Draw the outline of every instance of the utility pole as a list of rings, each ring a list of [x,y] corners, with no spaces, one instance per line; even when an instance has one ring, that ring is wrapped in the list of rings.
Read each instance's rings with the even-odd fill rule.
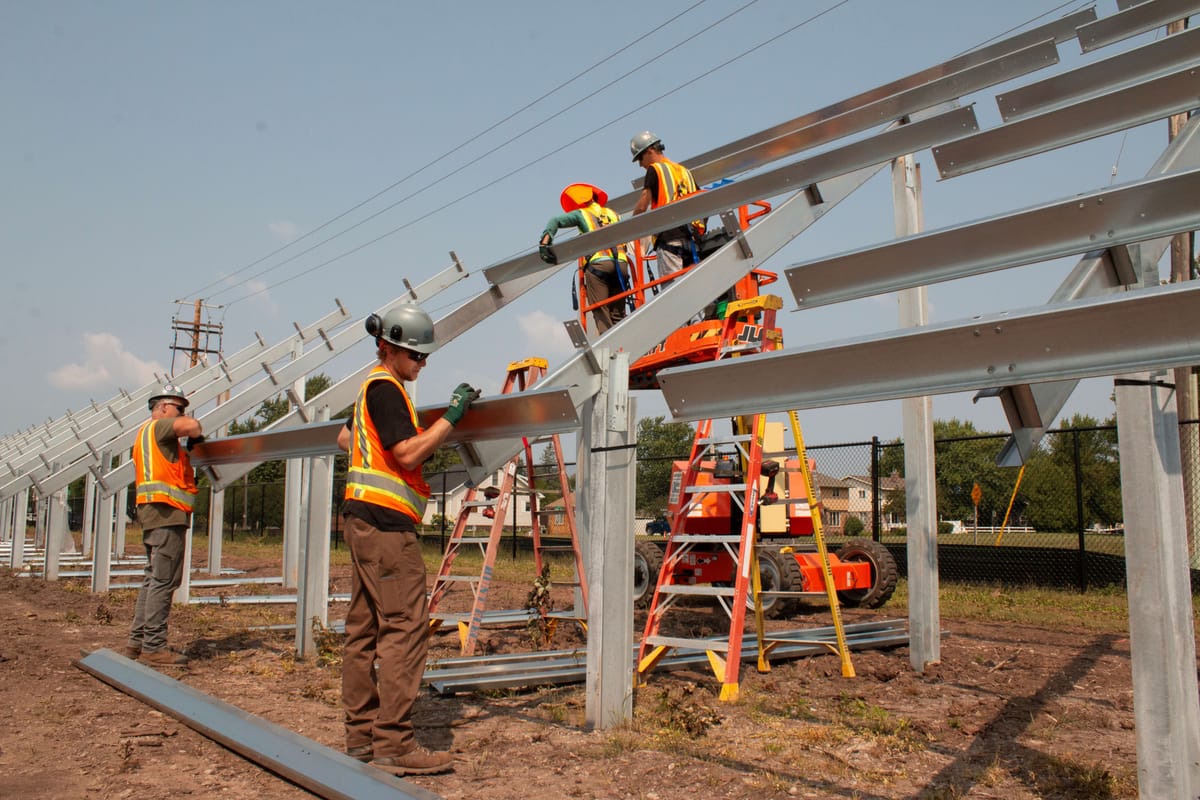
[[[173,342],[170,347],[173,354],[171,373],[175,374],[175,358],[178,353],[187,353],[187,367],[194,367],[199,363],[202,354],[220,355],[222,347],[223,324],[203,321],[203,310],[220,309],[224,306],[206,306],[200,298],[193,302],[175,301],[180,306],[192,305],[193,313],[190,321],[177,316],[172,319]]]

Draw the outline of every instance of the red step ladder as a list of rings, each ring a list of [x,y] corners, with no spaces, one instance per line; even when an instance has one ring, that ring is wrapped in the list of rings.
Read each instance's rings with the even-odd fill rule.
[[[573,494],[567,479],[561,443],[558,435],[547,438],[554,451],[559,481],[562,487],[570,545],[544,545],[539,517],[532,442],[524,438],[522,451],[502,467],[496,486],[470,487],[467,491],[436,576],[429,600],[430,627],[435,631],[445,622],[455,622],[458,628],[461,653],[468,656],[474,654],[482,626],[490,622],[507,623],[528,619],[532,612],[527,610],[488,613],[488,595],[510,503],[518,496],[517,471],[524,462],[527,477],[526,490],[529,498],[535,567],[540,577],[545,566],[544,554],[556,550],[573,552],[575,574],[573,580],[554,584],[576,586],[583,609],[562,616],[586,621],[587,587],[575,522]],[[509,364],[502,394],[525,390],[546,374],[547,363],[544,359],[533,358]],[[455,574],[452,569],[459,554],[475,546],[482,552],[482,567],[478,574]],[[455,588],[466,585],[471,591],[470,610],[449,610],[447,601]],[[472,536],[468,530],[471,514],[481,511],[491,520],[488,536]]]

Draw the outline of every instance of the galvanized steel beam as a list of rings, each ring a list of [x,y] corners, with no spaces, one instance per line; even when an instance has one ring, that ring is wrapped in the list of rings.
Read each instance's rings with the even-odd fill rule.
[[[797,304],[804,309],[976,275],[1157,238],[1200,228],[1200,203],[1181,202],[1181,198],[1200,197],[1200,168],[1178,173],[1172,173],[995,216],[983,220],[921,234],[786,268],[785,274]]]
[[[813,111],[687,159],[680,162],[692,170],[703,170],[711,163],[748,149],[796,132],[822,120],[844,114],[974,67],[1048,40],[1060,43],[1074,38],[1079,27],[1097,19],[1094,8],[1087,8],[992,44],[968,52],[962,55],[817,110]],[[632,201],[610,206],[621,213],[633,207]],[[634,185],[640,185],[640,177]],[[636,198],[636,193],[628,197]]]
[[[996,102],[1003,120],[1007,122],[1104,94],[1117,88],[1164,76],[1200,65],[1200,29],[1190,29],[1098,62],[1091,64],[997,95]]]
[[[100,649],[74,662],[76,666],[107,684],[171,716],[196,731],[291,782],[328,800],[358,800],[362,798],[394,798],[398,800],[438,800],[439,796],[210,696],[106,649]]]
[[[1081,49],[1085,53],[1185,18],[1192,14],[1200,13],[1200,3],[1195,0],[1148,0],[1137,4],[1125,6],[1116,14],[1105,17],[1080,27],[1077,34]]]
[[[998,126],[933,148],[933,154],[942,178],[953,177],[1091,139],[1184,112],[1200,106],[1200,76],[1196,69],[1185,69],[1066,106]]]
[[[1105,376],[1146,369],[1200,363],[1200,334],[1193,323],[1200,313],[1200,285],[1177,284],[1128,292],[1117,299],[1107,296],[1015,312],[979,316],[970,320],[722,361],[708,365],[677,367],[660,372],[658,378],[673,417],[687,420],[841,405],[1061,379]],[[760,387],[761,393],[751,399],[744,389],[748,386]]]
[[[997,464],[1004,466],[1019,466],[1031,454],[1047,428],[1052,424],[1076,386],[1078,381],[1054,381],[1025,387],[1012,387],[1013,391],[1027,393],[1037,410],[1041,425],[1028,425],[1010,414],[1008,418],[1013,432],[997,456]],[[1051,303],[1116,292],[1123,285],[1111,258],[1111,249],[1089,252],[1075,267],[1050,298]],[[1151,176],[1190,169],[1200,168],[1200,117],[1193,117],[1183,128],[1148,172]],[[1157,264],[1169,245],[1170,239],[1157,239],[1137,246],[1139,259],[1144,263]],[[1000,389],[987,393],[1003,395],[1006,390]]]

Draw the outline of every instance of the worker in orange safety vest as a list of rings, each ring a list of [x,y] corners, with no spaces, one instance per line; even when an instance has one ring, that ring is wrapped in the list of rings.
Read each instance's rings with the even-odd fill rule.
[[[185,667],[189,658],[168,648],[168,620],[174,591],[182,584],[188,530],[197,492],[195,477],[188,453],[193,445],[203,440],[201,422],[185,414],[189,401],[177,385],[166,384],[148,400],[151,417],[139,430],[131,453],[136,476],[137,519],[141,527],[147,563],[137,597],[125,656],[158,666]]]
[[[464,382],[455,389],[446,412],[423,429],[403,383],[415,381],[430,355],[437,349],[431,317],[416,304],[406,303],[366,320],[366,331],[374,338],[379,362],[366,376],[353,407],[353,415],[339,431],[338,445],[350,455],[342,512],[345,518],[344,536],[352,557],[351,596],[345,619],[342,679],[346,754],[395,775],[440,773],[452,769],[453,757],[446,751],[433,752],[417,745],[411,713],[421,685],[429,638],[426,571],[417,530],[431,491],[422,475],[422,465],[441,446],[480,393]]]

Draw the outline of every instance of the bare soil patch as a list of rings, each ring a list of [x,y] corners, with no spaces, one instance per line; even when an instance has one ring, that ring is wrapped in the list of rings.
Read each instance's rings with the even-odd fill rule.
[[[453,774],[412,778],[412,782],[447,798],[755,798],[1136,798],[1136,763],[1128,639],[1121,635],[943,619],[942,662],[920,675],[911,670],[907,647],[854,653],[855,679],[844,679],[834,655],[778,663],[765,675],[745,666],[739,702],[720,703],[711,673],[659,673],[636,695],[634,723],[614,731],[585,730],[583,686],[448,697],[424,694],[417,709],[418,735],[428,747],[452,749],[459,761]],[[97,596],[73,579],[52,583],[0,569],[0,682],[7,722],[0,729],[0,796],[7,798],[222,798],[226,800],[281,800],[312,795],[72,666],[81,653],[105,646],[121,652],[132,611],[133,591]],[[189,670],[173,673],[186,684],[332,748],[342,747],[339,667],[295,660],[292,634],[250,631],[256,625],[291,621],[292,608],[212,604],[176,607],[172,615],[172,643],[194,657]],[[493,588],[494,608],[520,608],[530,586],[504,583]],[[487,646],[494,651],[531,647],[527,630],[489,633]],[[886,607],[876,611],[846,611],[846,621],[904,617],[904,608]],[[788,628],[830,624],[826,610],[787,620]],[[456,655],[456,638],[448,633],[435,637],[434,656]],[[558,629],[552,648],[579,643],[569,624]],[[697,625],[722,626],[714,611],[696,609]],[[265,575],[266,564],[234,564]]]

